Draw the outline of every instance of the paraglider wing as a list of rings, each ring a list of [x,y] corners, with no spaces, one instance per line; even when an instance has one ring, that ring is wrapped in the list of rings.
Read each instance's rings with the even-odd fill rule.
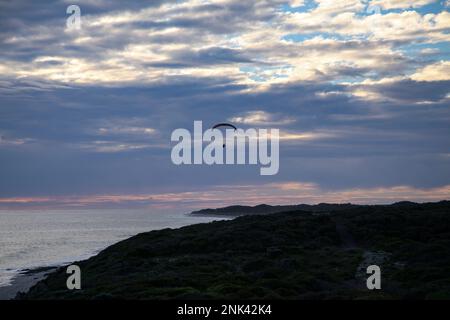
[[[233,128],[236,132],[237,128],[233,125],[228,123],[221,123],[214,125],[212,128],[212,129],[216,129],[220,127],[228,127]],[[223,148],[225,148],[225,142],[223,145]]]
[[[220,123],[215,125],[211,128],[215,129],[221,127],[230,127],[234,129],[234,130],[238,130],[237,129],[234,125],[227,123]]]

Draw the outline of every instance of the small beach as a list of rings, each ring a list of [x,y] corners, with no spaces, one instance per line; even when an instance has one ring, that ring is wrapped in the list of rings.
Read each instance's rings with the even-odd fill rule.
[[[9,285],[0,287],[0,300],[9,300],[14,299],[19,292],[24,292],[28,291],[31,287],[41,280],[43,280],[48,274],[57,269],[57,267],[43,267],[30,270],[23,270],[12,279]]]

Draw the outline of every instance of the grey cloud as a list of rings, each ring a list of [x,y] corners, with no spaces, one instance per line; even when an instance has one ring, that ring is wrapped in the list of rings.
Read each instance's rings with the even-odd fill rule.
[[[366,57],[374,56],[385,62],[386,66],[360,67],[349,64],[330,66],[330,72],[315,80],[271,85],[257,91],[224,73],[219,76],[169,75],[151,83],[127,82],[104,85],[93,83],[82,85],[32,78],[14,78],[3,75],[0,80],[0,135],[9,141],[24,142],[0,144],[0,196],[8,196],[194,190],[199,186],[206,187],[221,184],[262,183],[291,180],[316,183],[325,189],[388,186],[403,184],[426,187],[448,184],[450,177],[450,157],[442,156],[449,151],[450,117],[448,102],[449,82],[416,82],[409,80],[368,86],[340,85],[333,80],[338,77],[362,78],[376,71],[378,77],[401,74],[429,62],[398,55],[377,56],[370,52],[380,46],[400,46],[408,42],[396,41],[342,41],[330,45],[318,44],[308,49],[320,52],[337,52],[348,49],[364,50]],[[276,18],[276,6],[284,1],[233,1],[230,6],[202,5],[195,13],[183,8],[182,16],[162,22],[146,21],[126,23],[113,27],[99,26],[90,30],[93,40],[89,45],[73,44],[73,35],[64,33],[65,1],[29,2],[0,2],[0,41],[15,36],[25,36],[24,41],[1,43],[1,61],[14,64],[30,61],[39,56],[77,57],[100,63],[131,44],[153,44],[157,49],[160,44],[196,44],[206,36],[232,35],[272,21]],[[268,178],[260,178],[257,167],[175,167],[170,160],[170,133],[177,128],[192,128],[193,120],[203,120],[206,127],[252,110],[259,110],[296,121],[280,124],[281,129],[294,132],[317,132],[330,134],[319,140],[282,142],[280,175]],[[251,49],[247,51],[218,44],[207,43],[209,48],[171,49],[164,61],[139,61],[133,67],[152,67],[156,69],[179,69],[218,65],[265,64],[264,57],[276,60],[283,56],[300,56],[303,52],[289,51],[286,46]],[[96,1],[91,7],[83,0],[84,12],[91,17],[101,14],[159,6],[163,1],[124,2],[120,1]],[[365,101],[349,94],[356,88],[374,92],[387,98],[380,101]],[[146,35],[145,30],[164,30],[170,27],[181,27],[181,31],[168,35]],[[35,62],[32,67],[41,68],[58,65],[58,60]],[[96,152],[99,145],[110,149],[123,144],[116,152]],[[156,134],[143,134],[138,128],[155,128]],[[428,105],[417,104],[424,101],[434,102]]]
[[[419,82],[411,80],[402,80],[394,83],[384,84],[380,84],[369,86],[363,86],[364,89],[375,92],[384,97],[392,99],[396,101],[409,102],[425,102],[429,101],[436,102],[445,98],[449,92],[450,88],[450,81]]]
[[[398,103],[393,110],[391,104],[362,102],[344,95],[319,97],[316,93],[330,91],[337,92],[346,90],[341,86],[311,84],[299,86],[281,87],[265,92],[244,94],[237,88],[230,87],[227,92],[220,88],[227,83],[180,79],[178,83],[156,86],[109,88],[95,87],[68,89],[53,89],[52,93],[33,91],[32,98],[18,95],[2,98],[0,114],[0,127],[3,134],[11,139],[30,138],[32,142],[19,146],[0,147],[2,160],[0,192],[5,195],[46,193],[121,192],[126,190],[135,192],[153,190],[158,186],[168,188],[206,186],[221,183],[258,183],[260,178],[256,167],[225,168],[177,167],[172,165],[170,159],[170,132],[178,127],[191,129],[194,120],[203,120],[205,127],[240,114],[246,110],[260,110],[296,119],[294,123],[286,124],[283,130],[336,132],[336,137],[310,141],[282,144],[280,174],[269,180],[273,181],[294,180],[315,182],[328,188],[387,185],[394,185],[400,181],[417,186],[435,186],[443,183],[450,175],[446,167],[450,160],[440,155],[449,148],[448,108],[433,106],[425,111],[422,106]],[[145,136],[123,133],[99,135],[98,129],[102,127],[115,128],[120,127],[151,127],[158,130],[158,134]],[[97,152],[91,147],[100,141],[105,147],[120,144],[145,147],[125,149],[121,152]],[[363,117],[355,123],[336,119],[335,115],[356,114],[369,115],[375,113],[390,113],[389,117]],[[38,181],[41,187],[37,189],[30,179]],[[384,167],[390,174],[382,174]]]
[[[146,65],[162,68],[182,68],[205,65],[215,65],[237,63],[253,63],[254,61],[239,50],[228,49],[228,48],[213,47],[213,48],[204,49],[195,52],[191,51],[178,51],[173,54],[169,62],[163,63],[151,63]]]

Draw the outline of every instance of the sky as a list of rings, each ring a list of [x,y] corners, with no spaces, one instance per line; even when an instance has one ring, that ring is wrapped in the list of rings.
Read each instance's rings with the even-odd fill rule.
[[[235,204],[284,204],[329,202],[388,203],[399,201],[436,201],[450,198],[450,2],[427,0],[314,0],[271,1],[213,0],[162,1],[50,0],[46,1],[0,0],[0,209],[42,208],[119,208],[142,207],[157,210],[186,210]],[[258,166],[175,166],[171,160],[171,132],[178,128],[192,129],[194,120],[202,120],[205,127],[227,121],[241,128],[278,128],[280,132],[280,169],[276,176],[260,176]],[[67,7],[74,4],[81,8],[81,28],[67,28]]]

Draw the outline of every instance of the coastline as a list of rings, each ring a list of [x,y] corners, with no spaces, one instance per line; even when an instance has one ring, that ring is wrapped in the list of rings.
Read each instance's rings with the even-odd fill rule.
[[[20,271],[19,274],[14,277],[9,285],[0,287],[0,300],[13,300],[17,294],[21,292],[25,293],[34,285],[38,282],[42,280],[48,275],[52,272],[59,268],[55,266],[53,267],[41,267],[33,269],[25,269]]]
[[[224,217],[215,218],[190,216],[185,213],[178,212],[172,213],[151,213],[146,210],[75,210],[61,211],[57,210],[48,212],[40,211],[24,211],[19,214],[13,214],[9,211],[0,211],[0,234],[15,240],[16,247],[3,246],[0,255],[0,300],[13,299],[18,292],[27,292],[29,288],[48,275],[45,268],[49,266],[57,267],[69,265],[74,261],[84,261],[117,243],[141,233],[168,228],[180,228],[188,225],[207,222],[220,219],[228,219]],[[65,220],[78,222],[78,230],[74,231],[72,225]],[[39,223],[37,227],[33,222],[39,212]],[[50,231],[55,229],[52,224],[57,224],[56,231]],[[43,256],[47,257],[46,261],[41,260]],[[15,228],[20,225],[20,232]],[[20,234],[28,234],[22,238]]]
[[[438,203],[416,204],[399,203],[388,206],[369,206],[324,213],[299,211],[262,215],[250,215],[238,217],[234,219],[195,224],[175,229],[169,228],[142,233],[114,244],[86,260],[78,261],[77,265],[83,270],[83,291],[61,290],[66,282],[67,274],[63,267],[53,270],[45,270],[43,275],[39,274],[40,270],[33,270],[36,276],[15,281],[8,298],[12,299],[18,291],[27,291],[17,299],[30,300],[104,300],[109,299],[132,300],[215,299],[264,299],[328,300],[333,299],[353,300],[430,299],[450,299],[447,272],[439,267],[448,263],[450,202],[444,201]],[[373,265],[383,268],[384,286],[383,291],[373,291],[367,287],[366,270]],[[20,282],[25,281],[30,286],[45,278],[45,285],[19,288]],[[427,252],[426,256],[418,258],[416,252]],[[425,281],[432,276],[434,282]],[[409,272],[404,274],[406,266]]]

